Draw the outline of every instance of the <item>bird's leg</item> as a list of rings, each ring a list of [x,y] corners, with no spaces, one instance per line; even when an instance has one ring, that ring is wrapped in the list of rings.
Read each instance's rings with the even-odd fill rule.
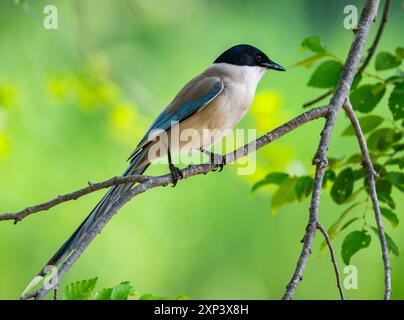
[[[172,187],[175,187],[177,183],[178,180],[183,178],[183,174],[181,170],[177,167],[173,165],[171,155],[170,149],[168,146],[167,153],[168,159],[170,172],[172,179],[172,183],[173,183]]]
[[[218,173],[219,172],[221,172],[226,164],[226,157],[220,154],[214,153],[209,151],[202,148],[200,148],[200,151],[204,153],[211,158],[210,159],[211,164],[216,164],[219,169]]]

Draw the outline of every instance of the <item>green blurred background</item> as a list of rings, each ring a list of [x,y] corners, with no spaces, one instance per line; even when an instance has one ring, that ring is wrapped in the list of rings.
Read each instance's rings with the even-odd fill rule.
[[[287,67],[308,55],[298,49],[305,36],[319,35],[329,49],[344,59],[352,39],[352,32],[343,29],[343,9],[346,4],[356,4],[360,9],[364,1],[315,1],[179,0],[29,1],[29,7],[10,1],[2,0],[0,8],[0,212],[12,212],[84,186],[88,181],[97,182],[121,173],[125,167],[125,160],[153,119],[184,83],[208,66],[222,51],[237,43],[250,43],[262,49],[274,60]],[[77,280],[99,276],[99,288],[111,286],[125,280],[131,281],[138,290],[162,296],[172,296],[183,293],[194,299],[276,299],[280,297],[294,269],[301,247],[300,242],[308,217],[308,201],[283,207],[274,215],[270,210],[271,188],[252,195],[251,185],[270,171],[285,170],[293,174],[312,173],[311,158],[316,148],[322,121],[309,124],[258,152],[258,169],[253,176],[237,176],[235,166],[227,166],[223,172],[193,178],[179,183],[176,188],[160,188],[149,191],[126,205],[89,247],[63,280],[64,284]],[[15,226],[10,221],[0,222],[0,299],[16,299],[26,285],[90,211],[102,195],[101,191],[81,199],[29,217]],[[301,104],[322,92],[305,86],[312,70],[292,68],[286,73],[269,73],[261,82],[251,111],[240,124],[239,128],[256,128],[262,134],[301,112]],[[318,235],[302,282],[295,295],[299,299],[337,299],[338,295],[328,253],[318,256],[321,239]],[[348,299],[381,299],[383,291],[383,270],[378,239],[374,235],[369,249],[359,252],[351,262],[359,268],[359,289],[346,291]],[[380,47],[389,51],[402,44],[400,30],[404,30],[404,1],[395,1]],[[349,156],[357,146],[353,139],[339,136],[348,123],[345,117],[340,115],[329,154],[338,157]],[[404,299],[404,256],[392,256],[393,276],[393,299]],[[332,203],[326,192],[321,203],[321,220],[327,228],[345,208]],[[43,7],[50,3],[58,6],[59,30],[46,30],[42,27]],[[400,248],[404,248],[404,223],[393,230],[386,228]],[[395,194],[399,218],[403,219],[402,195]],[[166,166],[154,165],[148,174],[161,174],[167,171]],[[339,265],[342,238],[335,241]],[[385,101],[377,112],[384,113],[387,109]]]

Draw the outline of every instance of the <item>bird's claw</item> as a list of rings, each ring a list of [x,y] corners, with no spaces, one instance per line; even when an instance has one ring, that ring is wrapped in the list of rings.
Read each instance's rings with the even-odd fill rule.
[[[183,174],[181,170],[177,167],[173,165],[169,165],[170,172],[172,180],[172,187],[175,187],[178,181],[178,180],[183,178]]]
[[[219,170],[217,171],[220,172],[221,172],[226,164],[226,157],[222,155],[213,153],[211,155],[211,163],[216,165]],[[214,171],[218,170],[216,169],[212,170]]]

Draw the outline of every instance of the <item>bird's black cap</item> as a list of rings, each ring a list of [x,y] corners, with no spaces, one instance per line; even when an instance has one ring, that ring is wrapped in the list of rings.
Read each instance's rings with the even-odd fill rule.
[[[286,69],[268,58],[266,54],[257,48],[253,46],[245,44],[242,44],[231,47],[220,55],[213,63],[226,63],[239,66],[257,66],[275,70],[280,71],[286,71]]]

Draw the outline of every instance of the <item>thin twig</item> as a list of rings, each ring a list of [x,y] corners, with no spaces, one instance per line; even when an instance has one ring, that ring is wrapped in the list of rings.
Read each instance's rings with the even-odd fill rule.
[[[339,292],[341,300],[345,300],[343,289],[341,283],[340,274],[336,260],[336,258],[334,250],[329,236],[326,229],[322,226],[320,222],[317,222],[317,229],[322,233],[324,237],[330,252],[332,264],[333,264],[334,270],[335,272],[337,285]]]
[[[391,0],[386,0],[381,21],[377,31],[377,33],[372,44],[368,50],[368,53],[364,61],[358,70],[357,74],[362,74],[365,70],[370,62],[376,51],[376,49],[379,43],[387,22],[388,20],[388,14],[391,7]],[[331,90],[318,97],[303,104],[303,108],[307,108],[321,101],[332,94],[334,90]]]
[[[28,207],[21,211],[14,213],[5,213],[0,215],[0,221],[7,220],[14,220],[15,224],[31,214],[42,211],[45,211],[67,201],[76,200],[90,193],[113,186],[121,184],[125,184],[131,182],[143,182],[149,178],[148,176],[134,175],[129,175],[131,176],[114,177],[105,181],[97,183],[91,183],[89,182],[87,187],[80,189],[76,191],[59,196],[51,200],[34,206]]]
[[[77,260],[81,254],[88,246],[95,237],[100,233],[111,218],[129,201],[133,198],[153,188],[166,186],[172,183],[172,176],[169,174],[161,176],[155,177],[150,177],[146,180],[124,194],[119,199],[104,215],[100,217],[88,231],[78,245],[76,250],[70,255],[57,272],[57,278],[60,282],[64,275]],[[263,136],[226,155],[226,163],[230,164],[242,157],[267,145],[306,123],[327,115],[329,111],[329,106],[312,109],[287,122],[279,127],[269,132]],[[183,179],[200,174],[205,174],[217,168],[217,164],[206,163],[189,167],[182,170]],[[40,289],[34,299],[41,299],[53,288],[49,285]]]
[[[324,94],[318,97],[303,104],[303,108],[307,108],[311,106],[316,104],[329,96],[331,96],[334,91],[335,90],[329,90]]]
[[[360,124],[348,98],[343,107],[351,122],[359,144],[361,151],[364,165],[368,172],[368,185],[370,196],[371,197],[376,220],[378,233],[382,251],[382,256],[384,267],[385,288],[384,299],[389,300],[391,295],[391,266],[389,256],[389,252],[382,221],[382,217],[380,209],[376,190],[375,181],[378,177],[378,175],[373,166],[362,130]]]
[[[287,286],[282,299],[287,300],[292,299],[296,288],[298,284],[303,278],[303,274],[308,258],[311,254],[312,246],[318,220],[318,215],[322,185],[327,164],[327,152],[330,144],[330,140],[335,124],[336,118],[340,109],[348,96],[354,76],[357,70],[373,20],[376,14],[379,3],[379,0],[367,0],[362,12],[357,31],[355,35],[345,63],[335,92],[330,103],[330,113],[328,114],[326,123],[322,131],[319,145],[316,153],[313,159],[313,163],[316,167],[309,213],[309,219],[305,234],[303,238],[303,247],[294,272],[292,277]]]

